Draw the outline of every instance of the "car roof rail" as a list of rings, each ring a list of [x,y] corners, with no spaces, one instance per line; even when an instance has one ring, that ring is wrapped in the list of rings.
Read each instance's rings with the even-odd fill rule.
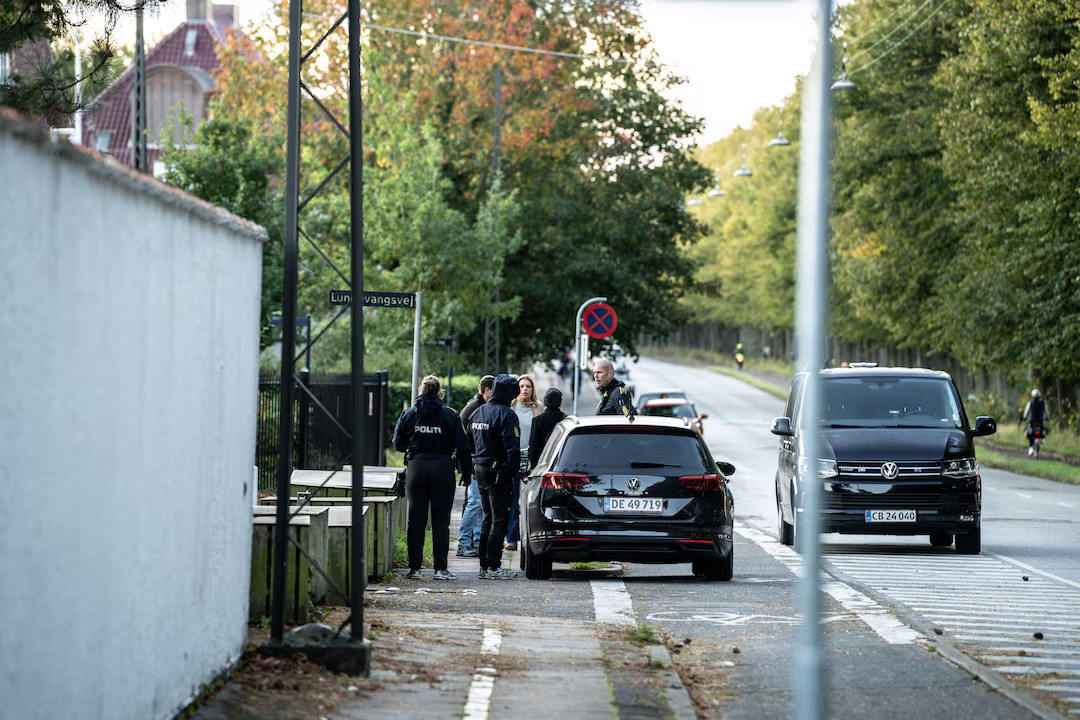
[[[853,362],[849,363],[848,367],[853,368],[876,368],[879,364],[875,362]]]

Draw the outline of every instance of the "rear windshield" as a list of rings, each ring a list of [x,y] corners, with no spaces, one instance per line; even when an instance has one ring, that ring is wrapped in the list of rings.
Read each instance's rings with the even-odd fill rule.
[[[668,405],[666,406],[644,406],[640,412],[644,415],[664,417],[685,418],[692,418],[696,416],[691,405]]]
[[[963,428],[964,417],[948,380],[931,378],[873,377],[869,378],[829,378],[823,384],[823,420],[827,427],[910,427]]]
[[[556,462],[555,469],[566,472],[587,471],[591,474],[627,472],[643,472],[652,468],[663,469],[663,474],[703,474],[712,464],[704,445],[696,436],[670,433],[625,431],[627,432],[578,432],[568,437]]]

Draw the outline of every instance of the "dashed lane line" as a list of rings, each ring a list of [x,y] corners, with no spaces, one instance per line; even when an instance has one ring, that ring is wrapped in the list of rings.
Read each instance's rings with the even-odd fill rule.
[[[631,597],[625,585],[621,580],[592,580],[590,586],[593,594],[595,615],[596,622],[601,623],[625,625],[635,623]]]
[[[476,668],[468,693],[465,705],[463,717],[467,720],[488,720],[490,713],[490,707],[495,677],[499,672],[493,667],[487,665]],[[498,656],[502,640],[502,633],[496,628],[485,628],[481,648],[481,655]]]

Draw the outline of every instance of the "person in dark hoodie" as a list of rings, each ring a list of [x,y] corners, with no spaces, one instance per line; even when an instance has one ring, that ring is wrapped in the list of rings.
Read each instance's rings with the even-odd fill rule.
[[[414,406],[403,411],[397,422],[393,436],[393,446],[407,456],[405,489],[408,501],[407,543],[410,570],[406,579],[420,579],[427,518],[430,510],[435,574],[435,580],[452,580],[457,576],[447,569],[450,516],[455,492],[454,471],[455,456],[463,484],[470,482],[472,473],[471,448],[458,414],[442,404],[440,382],[435,376],[424,377]]]
[[[495,379],[492,392],[486,403],[477,408],[469,420],[468,431],[473,443],[472,472],[476,478],[483,511],[479,550],[480,579],[514,579],[518,574],[501,568],[504,538],[507,531],[512,484],[519,470],[520,458],[520,428],[517,416],[508,404],[519,392],[517,379],[505,374],[499,374]]]
[[[562,393],[558,388],[549,388],[545,393],[543,399],[544,411],[532,421],[529,445],[529,455],[530,467],[534,467],[551,433],[556,425],[567,416],[561,409]]]

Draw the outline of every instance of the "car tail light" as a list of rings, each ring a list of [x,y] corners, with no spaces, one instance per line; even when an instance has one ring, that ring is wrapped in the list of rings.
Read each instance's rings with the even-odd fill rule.
[[[542,478],[541,487],[562,490],[570,490],[581,487],[587,484],[589,475],[574,473],[548,472],[543,474]]]
[[[683,476],[679,478],[680,485],[688,490],[697,491],[722,491],[724,487],[722,478],[715,474],[708,474],[706,475],[699,475]]]

